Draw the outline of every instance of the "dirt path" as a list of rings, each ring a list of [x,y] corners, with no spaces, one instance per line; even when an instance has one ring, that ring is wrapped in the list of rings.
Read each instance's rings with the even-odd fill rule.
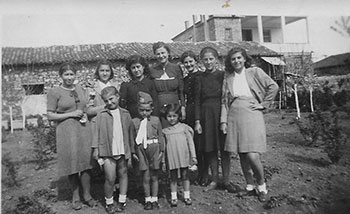
[[[142,193],[135,185],[135,180],[131,179],[128,195],[128,201],[125,213],[187,213],[191,214],[204,213],[346,213],[350,208],[350,188],[349,184],[350,178],[350,150],[347,150],[346,154],[337,165],[330,165],[327,155],[320,149],[303,146],[303,139],[297,129],[296,125],[292,123],[295,113],[276,112],[265,114],[267,127],[268,143],[268,152],[262,156],[263,163],[265,167],[269,196],[274,199],[268,204],[260,203],[255,197],[239,198],[234,194],[219,189],[211,192],[203,192],[203,187],[191,185],[191,196],[193,200],[193,205],[187,206],[180,201],[177,208],[171,208],[167,201],[169,193],[167,185],[163,183],[159,201],[161,208],[157,211],[144,211],[142,203],[143,198]],[[66,177],[58,179],[56,175],[56,160],[51,161],[47,169],[36,171],[34,168],[32,146],[29,132],[17,132],[13,135],[8,135],[2,145],[2,153],[11,152],[12,160],[19,163],[18,178],[21,186],[9,188],[2,184],[2,213],[15,208],[19,196],[32,196],[36,190],[47,190],[46,195],[38,197],[40,201],[48,206],[57,213],[91,214],[106,213],[103,206],[103,179],[98,177],[94,179],[92,190],[93,197],[101,202],[96,208],[90,208],[85,205],[78,211],[72,211],[70,200],[71,195]],[[244,187],[244,179],[239,165],[239,161],[234,155],[232,159],[231,180],[236,186]],[[346,118],[344,125],[350,125],[350,119]],[[266,210],[266,205],[274,208]]]

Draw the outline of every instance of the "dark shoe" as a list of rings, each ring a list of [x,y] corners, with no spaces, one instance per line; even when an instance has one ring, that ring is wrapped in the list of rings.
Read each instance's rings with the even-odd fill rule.
[[[157,201],[153,202],[152,203],[152,208],[155,209],[159,209],[159,205]]]
[[[268,198],[267,195],[267,193],[266,193],[262,191],[258,193],[258,200],[261,202],[266,202]]]
[[[82,202],[78,200],[77,201],[73,201],[72,204],[72,208],[75,210],[80,210],[82,207]]]
[[[230,193],[237,193],[238,192],[237,187],[236,189],[234,185],[230,183],[225,183],[227,184],[223,184],[223,189],[228,191]]]
[[[115,209],[114,204],[109,204],[108,206],[107,204],[105,208],[107,213],[110,214],[114,214],[115,213]]]
[[[93,207],[97,206],[97,201],[92,198],[88,199],[90,200],[85,200],[85,202],[89,207]]]
[[[126,205],[125,201],[124,203],[118,202],[116,208],[115,207],[115,212],[121,212],[125,210]]]
[[[144,208],[146,210],[152,210],[152,203],[149,201],[145,203]]]
[[[177,199],[172,199],[170,205],[171,203],[171,207],[177,207]]]
[[[243,197],[256,196],[257,194],[255,189],[251,190],[244,190],[238,193],[236,196],[241,198]]]
[[[204,192],[205,192],[216,189],[217,187],[217,183],[213,181],[207,186],[206,187],[204,190]]]
[[[192,205],[192,201],[191,198],[185,198],[184,201],[186,205]]]

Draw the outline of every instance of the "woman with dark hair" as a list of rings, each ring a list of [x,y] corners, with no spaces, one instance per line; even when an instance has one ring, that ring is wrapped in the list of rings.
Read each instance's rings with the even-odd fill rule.
[[[158,62],[155,66],[150,68],[150,73],[151,77],[154,81],[158,96],[159,108],[165,104],[177,103],[177,104],[181,105],[182,120],[186,119],[185,105],[185,101],[183,91],[184,87],[182,70],[181,70],[180,66],[169,62],[170,52],[170,47],[163,42],[158,42],[153,44],[153,52],[156,57]],[[162,118],[163,129],[167,126],[167,122]]]
[[[233,48],[228,53],[225,60],[226,74],[223,84],[221,108],[221,130],[225,133],[227,133],[225,145],[225,151],[230,152],[238,153],[240,158],[241,167],[247,183],[245,190],[242,194],[247,195],[254,195],[257,193],[260,201],[264,202],[267,198],[267,192],[266,185],[264,181],[264,172],[262,164],[260,160],[260,154],[266,152],[266,137],[265,124],[262,110],[267,109],[274,99],[278,91],[278,85],[261,69],[257,67],[249,67],[251,64],[251,58],[243,48]],[[257,186],[253,181],[256,180]]]
[[[117,81],[113,81],[114,75],[112,63],[109,61],[104,59],[100,61],[99,61],[97,65],[96,70],[94,74],[96,79],[94,83],[89,85],[88,87],[89,97],[89,101],[87,110],[87,114],[90,119],[93,123],[93,126],[95,122],[95,118],[96,114],[105,108],[105,104],[101,96],[101,93],[102,89],[108,86],[113,86],[117,88],[119,91],[119,84]]]
[[[198,69],[198,60],[196,54],[192,51],[186,51],[181,55],[180,60],[184,66],[187,72],[187,76],[184,79],[184,94],[186,102],[186,118],[185,122],[193,129],[195,128],[195,107],[194,103],[195,99],[194,93],[195,85],[195,78],[203,72]],[[200,143],[198,134],[194,132],[194,141],[198,163],[198,177],[195,183],[201,184],[201,179],[206,170],[204,170],[204,153],[199,151],[199,145]]]
[[[221,165],[223,177],[223,184],[224,188],[231,192],[233,188],[229,182],[230,158],[229,154],[224,149],[224,135],[220,130],[220,105],[222,89],[222,84],[224,77],[224,72],[217,69],[218,59],[218,53],[213,47],[204,47],[200,53],[200,58],[206,70],[202,74],[197,76],[195,84],[195,130],[200,136],[199,152],[204,152],[205,162],[204,170],[202,181],[206,183],[209,165],[211,168],[212,176],[212,180],[206,188],[206,191],[215,189],[218,185],[219,179],[219,167],[218,154],[220,151],[221,161]]]
[[[86,93],[80,85],[74,83],[77,71],[73,64],[69,63],[64,63],[59,69],[59,75],[62,80],[62,84],[61,85],[50,90],[47,96],[47,113],[48,119],[57,122],[56,132],[56,136],[58,160],[58,175],[63,177],[67,175],[73,192],[72,203],[73,209],[78,210],[82,208],[82,204],[79,193],[79,186],[82,185],[83,199],[91,208],[97,204],[95,200],[93,200],[90,194],[90,178],[89,171],[92,167],[91,162],[91,150],[92,140],[90,123],[87,121],[81,121],[87,102],[87,97]]]
[[[153,81],[149,77],[149,67],[147,62],[142,56],[138,55],[133,55],[127,58],[126,64],[126,68],[128,71],[131,78],[131,82],[122,82],[120,90],[120,106],[127,109],[130,113],[132,118],[139,117],[138,108],[138,92],[141,91],[151,95],[153,101],[153,105],[154,109],[151,115],[158,116],[159,111],[158,110],[158,97],[156,89]]]

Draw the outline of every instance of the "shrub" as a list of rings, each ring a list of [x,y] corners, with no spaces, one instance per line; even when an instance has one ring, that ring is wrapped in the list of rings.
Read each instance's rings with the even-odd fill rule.
[[[347,136],[342,130],[339,123],[337,112],[337,108],[335,108],[329,112],[324,112],[316,111],[310,114],[306,121],[297,120],[297,124],[301,133],[306,141],[308,146],[318,146],[322,147],[327,154],[330,159],[332,163],[337,163],[344,154],[346,144],[348,140]]]
[[[41,121],[39,118],[38,122],[38,126],[34,127],[32,126],[28,128],[32,134],[33,135],[33,139],[32,141],[34,145],[34,157],[36,164],[37,164],[36,169],[42,169],[46,167],[47,167],[47,163],[48,161],[53,159],[54,155],[55,152],[56,154],[56,127],[52,126],[47,127],[45,124],[40,122]]]
[[[10,152],[6,152],[2,157],[2,165],[6,176],[2,179],[2,181],[6,186],[11,187],[16,186],[20,186],[20,185],[17,180],[17,176],[18,172],[17,173],[18,165],[18,164],[12,161],[10,156]]]
[[[18,202],[15,209],[10,213],[19,214],[53,214],[56,213],[52,211],[51,208],[39,202],[38,199],[32,196],[20,196],[18,200]]]

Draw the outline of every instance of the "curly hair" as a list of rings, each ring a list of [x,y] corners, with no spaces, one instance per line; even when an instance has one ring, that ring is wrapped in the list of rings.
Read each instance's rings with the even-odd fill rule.
[[[184,62],[184,61],[187,57],[191,57],[192,58],[197,62],[197,58],[195,53],[194,52],[189,50],[190,51],[186,51],[181,55],[180,60],[183,64]]]
[[[183,117],[182,116],[181,111],[181,105],[180,105],[176,103],[171,103],[173,104],[166,104],[161,107],[160,112],[162,117],[165,118],[166,118],[166,117],[169,113],[170,112],[175,112],[178,116],[179,114],[179,118]]]
[[[169,55],[170,55],[171,51],[170,53],[170,48],[166,43],[162,42],[157,42],[156,44],[155,42],[152,46],[153,52],[155,55],[156,50],[163,47],[164,48],[166,49]]]
[[[149,66],[144,57],[143,57],[139,55],[132,55],[128,57],[126,61],[126,65],[125,66],[126,70],[128,70],[129,75],[133,80],[133,75],[131,71],[131,67],[133,64],[140,63],[144,68],[144,75],[145,77],[149,75]]]
[[[246,68],[250,67],[252,64],[252,57],[249,55],[247,53],[245,49],[238,47],[234,47],[236,48],[233,48],[228,52],[226,57],[225,60],[225,70],[230,73],[233,73],[234,71],[234,69],[231,62],[231,58],[234,54],[239,53],[241,53],[243,57],[244,57],[246,61],[244,65],[245,65]]]

